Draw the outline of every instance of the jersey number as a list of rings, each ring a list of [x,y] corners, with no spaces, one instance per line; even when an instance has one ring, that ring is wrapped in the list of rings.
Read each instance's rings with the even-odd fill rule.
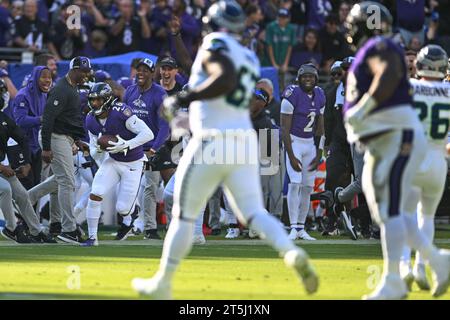
[[[247,108],[251,97],[252,92],[257,80],[255,74],[245,67],[241,67],[238,73],[238,83],[234,90],[229,94],[228,94],[226,98],[226,102],[238,108]]]
[[[315,112],[310,112],[307,117],[308,117],[309,121],[307,125],[305,126],[304,131],[305,132],[312,132],[313,127],[316,114]]]
[[[447,137],[449,128],[450,122],[448,115],[444,117],[441,116],[441,111],[450,111],[450,104],[436,103],[432,105],[430,109],[428,108],[427,104],[423,102],[418,101],[414,103],[414,107],[418,110],[419,114],[418,114],[420,121],[423,121],[428,115],[429,110],[431,109],[431,118],[430,135],[432,139],[442,139]]]

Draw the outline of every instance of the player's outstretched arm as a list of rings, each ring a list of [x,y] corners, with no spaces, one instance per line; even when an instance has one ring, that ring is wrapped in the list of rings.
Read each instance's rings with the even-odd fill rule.
[[[144,121],[140,119],[135,115],[126,120],[126,128],[132,132],[136,134],[136,137],[132,139],[127,141],[129,149],[133,149],[141,145],[145,144],[145,143],[154,139],[154,134]]]

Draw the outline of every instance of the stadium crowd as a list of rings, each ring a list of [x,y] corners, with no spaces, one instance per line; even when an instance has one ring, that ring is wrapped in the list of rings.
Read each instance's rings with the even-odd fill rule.
[[[168,183],[176,168],[169,154],[176,143],[169,139],[169,126],[157,111],[164,97],[182,91],[202,37],[202,17],[213,1],[201,0],[73,0],[0,0],[0,47],[14,47],[33,52],[35,65],[32,74],[26,77],[21,88],[16,88],[9,77],[6,61],[0,61],[0,85],[3,128],[0,135],[0,193],[1,209],[6,221],[5,229],[10,231],[10,238],[18,242],[55,242],[52,237],[64,233],[79,240],[84,232],[76,218],[87,205],[89,192],[67,202],[61,200],[74,198],[72,189],[78,190],[82,183],[91,184],[97,168],[97,163],[87,147],[90,141],[86,131],[77,134],[80,141],[73,148],[74,165],[67,166],[67,155],[61,156],[62,161],[49,166],[51,156],[58,160],[58,150],[49,150],[50,137],[58,125],[45,111],[51,89],[58,81],[57,71],[58,61],[73,59],[67,78],[79,85],[74,102],[85,117],[89,111],[87,99],[90,86],[84,80],[108,83],[119,100],[130,106],[136,106],[136,101],[142,99],[152,112],[146,122],[156,138],[143,148],[150,161],[142,184],[143,200],[141,205],[143,225],[140,229],[132,225],[139,214],[139,208],[133,212],[131,222],[119,216],[118,240],[124,239],[131,230],[136,233],[143,232],[146,239],[161,239],[158,231],[162,223],[158,212],[162,207],[157,198],[158,187]],[[324,175],[316,177],[315,191],[306,230],[320,230],[323,235],[337,236],[343,228],[351,237],[378,238],[377,229],[373,224],[359,184],[362,159],[355,147],[348,144],[341,112],[343,101],[338,101],[336,93],[344,89],[346,73],[352,62],[355,49],[345,36],[345,19],[355,1],[301,0],[238,0],[247,15],[245,32],[241,35],[243,43],[257,54],[262,66],[277,68],[280,92],[296,81],[299,67],[306,64],[317,70],[318,80],[326,95],[324,157],[319,168]],[[415,76],[415,58],[420,49],[428,44],[437,44],[450,54],[450,0],[388,0],[381,1],[393,14],[397,41],[403,44],[411,79]],[[274,96],[273,82],[260,78],[255,91],[255,99],[250,108],[254,128],[269,135],[284,126],[280,121],[281,100],[289,95]],[[282,196],[287,194],[285,156],[281,141],[277,150],[281,166],[276,173],[261,176],[267,210],[289,225],[288,205]],[[89,59],[125,53],[138,50],[159,56],[156,65],[146,58],[130,61],[131,73],[114,80],[103,70],[91,70]],[[201,233],[219,235],[221,206],[227,214],[228,232],[226,238],[237,238],[243,229],[232,214],[226,200],[219,189],[210,200],[206,210],[210,214]],[[81,8],[81,27],[68,29],[71,12],[67,10],[72,4]],[[49,207],[39,212],[38,200],[45,194],[50,194]],[[41,226],[45,219],[49,225],[48,234]],[[60,125],[72,123],[69,114]],[[261,160],[261,165],[270,165],[271,158]],[[264,148],[269,151],[272,147],[268,138]],[[141,96],[137,89],[149,91]],[[16,143],[7,142],[12,137]]]

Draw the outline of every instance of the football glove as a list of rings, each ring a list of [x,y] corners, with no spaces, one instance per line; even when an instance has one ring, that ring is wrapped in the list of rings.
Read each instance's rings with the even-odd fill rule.
[[[122,139],[119,135],[116,135],[116,136],[118,140],[117,142],[110,141],[109,144],[113,145],[112,146],[107,148],[107,151],[112,154],[123,152],[126,157],[126,155],[130,146],[128,140],[126,140]]]
[[[177,113],[180,108],[184,107],[188,107],[190,103],[194,100],[192,94],[192,92],[183,90],[174,96],[167,97],[163,102],[162,112],[162,116],[165,120],[169,122],[173,120]]]

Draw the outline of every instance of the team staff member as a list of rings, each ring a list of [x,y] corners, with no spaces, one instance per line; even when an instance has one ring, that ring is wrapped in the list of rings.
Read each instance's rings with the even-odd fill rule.
[[[82,113],[80,107],[80,99],[77,87],[85,82],[91,71],[91,67],[90,60],[85,57],[75,57],[70,63],[70,69],[68,73],[65,77],[58,81],[54,88],[52,88],[48,95],[48,99],[44,110],[42,126],[42,158],[44,162],[51,163],[51,167],[58,185],[58,197],[61,209],[62,223],[62,233],[57,237],[62,241],[72,243],[77,243],[82,242],[81,236],[77,230],[74,212],[74,194],[75,182],[72,147],[74,143],[83,150],[88,151],[87,145],[83,143],[80,139],[85,136]]]
[[[159,85],[153,82],[155,70],[155,65],[151,60],[146,58],[141,60],[137,65],[136,84],[129,86],[125,92],[123,102],[132,108],[134,113],[143,120],[155,135],[155,139],[143,145],[148,159],[155,155],[156,151],[160,149],[169,136],[169,125],[160,115],[160,107],[164,98],[166,97],[166,91]],[[160,177],[159,171],[154,171],[150,169],[145,171],[145,176],[146,180],[144,192],[144,230],[146,239],[161,239],[157,232],[156,211],[156,191]]]

